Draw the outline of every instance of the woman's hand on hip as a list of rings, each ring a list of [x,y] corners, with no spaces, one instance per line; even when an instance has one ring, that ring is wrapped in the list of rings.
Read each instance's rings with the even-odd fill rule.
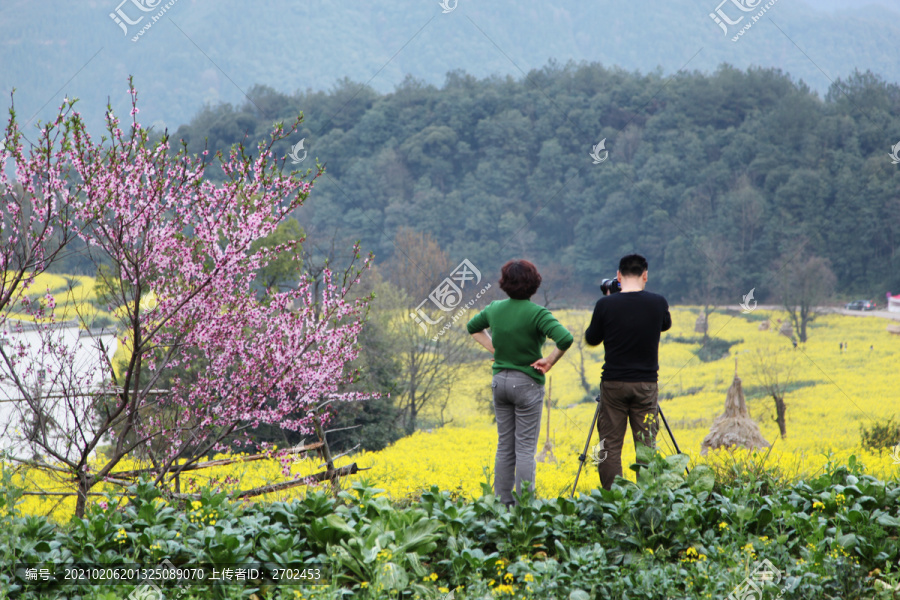
[[[543,374],[547,373],[551,369],[553,365],[549,358],[542,358],[529,365],[531,366]]]
[[[563,355],[566,351],[554,348],[549,357],[539,359],[530,365],[543,374],[547,373],[552,367]]]

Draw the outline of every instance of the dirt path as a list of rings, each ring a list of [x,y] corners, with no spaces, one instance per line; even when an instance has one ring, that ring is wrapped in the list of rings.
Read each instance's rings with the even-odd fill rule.
[[[824,314],[838,314],[850,316],[871,317],[878,317],[900,321],[900,313],[892,312],[885,310],[864,311],[848,310],[842,307],[824,306],[817,309]],[[760,305],[756,308],[771,311],[784,311],[783,307],[779,305]]]
[[[840,314],[854,316],[871,316],[885,318],[887,319],[900,320],[900,313],[893,312],[889,312],[886,310],[862,311],[848,310],[841,308],[837,309],[834,309],[830,312],[836,312]]]

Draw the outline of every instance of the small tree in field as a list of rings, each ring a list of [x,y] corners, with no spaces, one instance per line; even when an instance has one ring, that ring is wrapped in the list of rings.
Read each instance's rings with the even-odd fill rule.
[[[703,267],[697,270],[698,282],[689,295],[699,306],[700,313],[694,331],[702,332],[704,345],[709,341],[709,317],[723,302],[727,303],[724,294],[732,288],[729,270],[731,255],[730,249],[726,239],[720,235],[712,238],[704,238],[696,242],[699,256],[698,261]]]
[[[49,393],[27,380],[36,371],[26,352],[4,351],[2,376],[16,388],[15,415],[21,435],[17,445],[49,459],[36,464],[65,473],[78,483],[77,515],[83,514],[88,490],[110,476],[123,459],[147,448],[158,485],[168,486],[183,468],[208,452],[222,450],[241,433],[264,422],[311,434],[316,409],[333,401],[359,399],[360,395],[340,392],[354,377],[343,367],[356,356],[365,300],[351,300],[348,292],[370,260],[336,275],[328,268],[322,274],[318,298],[309,279],[287,290],[270,289],[262,294],[254,283],[258,273],[279,256],[297,255],[297,241],[271,246],[254,243],[271,235],[307,199],[314,181],[283,170],[284,162],[273,155],[272,146],[295,131],[300,118],[287,133],[279,123],[253,157],[238,145],[226,157],[218,154],[226,180],[218,186],[204,179],[205,161],[188,155],[185,148],[171,154],[167,135],[155,144],[137,121],[137,94],[132,86],[131,122],[124,132],[110,107],[107,117],[108,140],[99,145],[90,138],[72,102],[65,102],[53,127],[47,127],[29,158],[23,154],[14,113],[6,130],[19,182],[33,195],[39,189],[29,182],[39,173],[47,179],[37,196],[58,198],[56,212],[37,215],[63,223],[87,242],[87,251],[104,278],[103,286],[120,323],[119,344],[125,349],[126,365],[117,370],[103,347],[97,347],[98,361],[89,374],[74,372],[69,348],[55,340],[53,326],[41,326],[41,356],[56,356],[52,372],[41,375],[54,381]],[[44,302],[28,301],[26,308],[38,324],[53,323],[55,299],[48,294]],[[36,257],[69,238],[51,233],[38,240]],[[25,230],[13,227],[2,234],[19,240]],[[100,444],[112,443],[101,461],[94,452]],[[25,284],[37,268],[21,267]],[[188,378],[181,375],[191,365],[203,365]],[[34,422],[58,423],[57,427],[34,428]],[[165,378],[170,382],[163,394],[156,388]],[[22,221],[21,211],[3,220]],[[45,268],[47,259],[31,261]]]
[[[587,377],[587,368],[586,361],[593,362],[598,360],[598,356],[593,356],[590,347],[585,343],[583,334],[590,322],[590,315],[572,313],[569,317],[567,323],[574,334],[575,339],[570,352],[564,355],[567,361],[572,365],[579,377],[581,387],[584,391],[586,399],[593,399],[599,392],[599,384],[593,387]]]
[[[827,259],[807,254],[802,246],[796,253],[787,253],[782,256],[780,263],[784,265],[778,272],[778,278],[782,303],[798,336],[800,344],[808,340],[808,326],[820,313],[820,308],[833,294],[837,280]]]
[[[396,302],[407,309],[390,321],[391,332],[396,336],[403,386],[395,395],[404,418],[406,433],[413,434],[423,412],[429,409],[439,414],[443,425],[443,411],[449,399],[456,366],[465,354],[467,339],[461,332],[464,322],[446,331],[444,335],[437,335],[438,328],[428,329],[410,318],[409,314],[421,302],[427,298],[433,287],[451,272],[452,266],[449,257],[429,234],[418,233],[405,228],[398,231],[393,243],[398,252],[387,265],[391,283],[396,286]]]
[[[751,367],[757,383],[773,398],[776,412],[775,420],[778,424],[781,437],[786,438],[786,405],[784,400],[788,387],[792,382],[793,375],[796,370],[799,359],[798,351],[792,348],[773,349],[767,348],[757,348],[750,356]]]

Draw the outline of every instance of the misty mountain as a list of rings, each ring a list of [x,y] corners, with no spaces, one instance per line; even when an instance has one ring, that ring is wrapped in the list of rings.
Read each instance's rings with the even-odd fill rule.
[[[142,99],[141,123],[174,129],[189,120],[204,104],[242,103],[249,88],[259,83],[283,92],[332,89],[344,77],[384,93],[393,90],[409,76],[428,84],[443,85],[449,72],[463,71],[479,78],[494,74],[519,77],[550,62],[587,61],[644,73],[657,72],[667,76],[680,70],[711,73],[721,64],[781,68],[822,95],[838,77],[846,77],[854,68],[869,69],[891,82],[900,81],[900,67],[894,42],[900,33],[897,0],[884,0],[878,5],[818,0],[809,5],[793,0],[779,0],[735,42],[731,40],[738,27],[750,22],[753,12],[738,12],[731,0],[676,0],[665,2],[599,0],[588,3],[569,0],[535,3],[500,0],[477,4],[469,0],[446,0],[444,6],[456,8],[445,13],[437,0],[401,0],[388,3],[336,3],[323,0],[283,3],[204,2],[186,0],[88,0],[80,2],[5,0],[0,7],[0,90],[7,96],[16,87],[15,104],[22,122],[48,119],[65,94],[83,99],[80,108],[96,136],[102,130],[103,108],[109,99],[120,113],[127,108],[127,75],[133,74]],[[719,8],[732,20],[743,19],[725,33],[709,16]]]

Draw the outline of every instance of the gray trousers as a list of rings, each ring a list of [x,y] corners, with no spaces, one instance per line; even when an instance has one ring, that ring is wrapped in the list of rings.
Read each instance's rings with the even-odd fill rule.
[[[535,458],[540,428],[544,394],[544,387],[528,375],[520,371],[509,369],[505,369],[494,375],[492,382],[493,399],[498,431],[498,445],[495,463],[494,492],[506,504],[514,503],[512,492],[514,486],[517,493],[522,494],[522,481],[528,481],[534,490],[536,467]]]

